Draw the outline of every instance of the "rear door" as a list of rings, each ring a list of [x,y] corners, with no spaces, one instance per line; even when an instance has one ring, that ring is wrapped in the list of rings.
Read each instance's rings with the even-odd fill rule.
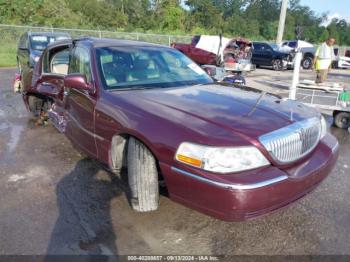
[[[253,43],[253,48],[252,59],[252,63],[258,65],[264,64],[263,63],[263,47],[262,43]]]
[[[261,65],[270,65],[272,64],[273,56],[273,50],[270,45],[266,44],[267,43],[262,43],[261,50]]]
[[[63,99],[64,83],[64,77],[68,74],[69,58],[69,46],[68,44],[49,49],[47,49],[43,54],[41,61],[41,65],[39,65],[35,72],[33,76],[33,85],[37,92],[50,97],[54,99],[57,104],[63,107],[62,103]]]
[[[97,157],[97,153],[95,139],[94,117],[94,113],[96,102],[96,92],[72,88],[65,88],[65,104],[67,116],[67,120],[66,135],[73,143],[86,153],[93,157]],[[86,46],[78,45],[71,50],[71,54],[68,73],[77,73],[85,75],[88,82],[91,86],[94,86],[94,82],[92,74],[91,63],[91,55],[90,51]]]

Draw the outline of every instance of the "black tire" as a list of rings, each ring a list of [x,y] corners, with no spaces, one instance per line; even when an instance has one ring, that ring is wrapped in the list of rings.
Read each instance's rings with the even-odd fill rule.
[[[340,112],[336,114],[334,118],[334,125],[339,128],[346,129],[350,128],[350,113],[348,112]]]
[[[273,70],[278,71],[282,71],[283,69],[283,61],[280,59],[276,59],[274,60],[273,60],[272,64]]]
[[[332,64],[332,68],[335,69],[339,69],[338,62],[339,61],[333,61]]]
[[[157,170],[156,161],[154,157],[147,147],[137,140],[131,137],[128,142],[127,160],[128,172],[128,181],[131,193],[130,195],[131,199],[131,205],[134,210],[140,212],[147,212],[152,211],[157,209],[159,205],[159,195],[158,174]]]
[[[303,69],[308,70],[312,68],[313,61],[312,57],[308,57],[310,56],[303,58],[302,62],[301,63]]]
[[[29,110],[34,116],[35,117],[41,116],[40,115],[41,111],[42,112],[44,104],[44,100],[35,96],[31,95],[28,98]]]

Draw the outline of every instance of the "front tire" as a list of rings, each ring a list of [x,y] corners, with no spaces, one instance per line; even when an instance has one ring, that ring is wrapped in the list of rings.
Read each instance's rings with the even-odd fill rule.
[[[147,147],[139,141],[131,137],[128,142],[127,162],[128,170],[128,181],[131,193],[131,205],[134,210],[140,212],[146,212],[153,211],[157,209],[159,205],[159,195],[158,174],[157,170],[156,161],[154,157]]]
[[[275,59],[272,64],[273,69],[276,71],[282,71],[283,69],[283,63],[281,59]]]
[[[334,118],[334,125],[339,128],[346,129],[350,128],[350,113],[348,112],[340,112],[336,114]]]
[[[308,70],[312,68],[312,65],[313,61],[311,57],[305,57],[302,61],[302,68],[306,70]]]

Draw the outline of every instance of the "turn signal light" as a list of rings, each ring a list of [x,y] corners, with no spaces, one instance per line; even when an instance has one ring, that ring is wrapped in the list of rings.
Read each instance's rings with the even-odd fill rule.
[[[202,161],[194,158],[189,157],[179,154],[178,153],[176,157],[178,161],[191,165],[197,167],[201,167],[202,165]]]

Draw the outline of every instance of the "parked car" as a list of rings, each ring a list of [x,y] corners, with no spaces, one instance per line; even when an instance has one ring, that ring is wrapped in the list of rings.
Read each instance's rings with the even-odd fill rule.
[[[349,49],[345,51],[345,57],[346,57],[350,58],[350,49]]]
[[[42,110],[48,110],[49,117],[59,131],[65,134],[77,148],[108,166],[117,175],[123,166],[127,167],[130,202],[133,209],[142,212],[156,210],[159,204],[159,179],[166,185],[170,198],[194,209],[221,219],[232,221],[250,219],[279,209],[301,198],[311,191],[328,175],[335,163],[338,155],[338,144],[336,139],[328,133],[324,118],[318,112],[299,103],[263,93],[251,88],[234,88],[217,84],[196,64],[180,52],[170,47],[135,41],[89,38],[58,42],[49,46],[40,58],[33,77],[33,87],[22,95],[30,109],[30,96],[41,102]]]
[[[287,41],[283,41],[280,46],[280,51],[290,53],[294,58],[294,54],[296,50],[300,50],[301,51],[303,55],[301,63],[302,68],[307,70],[312,68],[314,56],[315,56],[316,48],[314,45],[308,42],[300,40],[289,40]],[[291,63],[291,67],[293,67],[295,63]]]
[[[332,63],[332,68],[350,69],[350,53],[346,53],[350,50],[345,51],[345,52],[344,56],[340,54],[340,51],[338,47],[334,48],[335,59]]]
[[[63,33],[41,32],[25,32],[20,38],[18,47],[17,52],[17,64],[20,75],[20,86],[17,90],[21,91],[24,87],[24,89],[30,88],[31,84],[32,75],[34,66],[38,61],[41,54],[48,44],[58,40],[68,39],[70,38],[69,34]]]
[[[241,38],[233,39],[227,38],[220,36],[197,35],[192,38],[191,44],[172,43],[172,48],[173,47],[186,55],[198,64],[201,65],[214,65],[224,67],[227,71],[236,72],[247,72],[255,69],[251,62],[252,44],[249,40]]]
[[[262,66],[271,66],[275,70],[282,70],[287,68],[291,60],[292,62],[292,58],[289,53],[279,51],[279,47],[277,45],[268,43],[260,42],[253,42],[253,44],[252,63],[256,65],[257,67]]]

